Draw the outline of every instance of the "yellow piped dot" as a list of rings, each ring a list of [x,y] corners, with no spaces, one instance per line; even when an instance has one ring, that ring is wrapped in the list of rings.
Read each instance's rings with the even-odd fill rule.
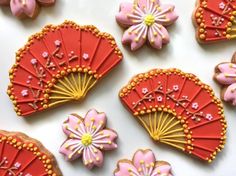
[[[151,14],[147,14],[149,15],[146,15],[144,19],[144,23],[148,26],[152,26],[155,22],[155,17]]]
[[[86,134],[83,135],[81,139],[81,141],[84,146],[88,146],[92,144],[92,138],[91,134],[86,133]]]

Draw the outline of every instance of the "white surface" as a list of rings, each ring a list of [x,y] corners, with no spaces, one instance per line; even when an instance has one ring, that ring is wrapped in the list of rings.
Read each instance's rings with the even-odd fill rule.
[[[92,175],[101,176],[108,176],[112,174],[118,160],[124,158],[131,158],[134,152],[139,148],[152,148],[156,154],[157,159],[169,161],[172,165],[175,176],[185,176],[189,175],[194,176],[222,176],[236,174],[235,160],[236,152],[236,132],[235,134],[236,123],[235,110],[225,105],[225,113],[228,123],[228,137],[226,148],[218,155],[216,160],[211,164],[201,162],[181,152],[165,146],[155,145],[141,126],[135,120],[132,116],[121,104],[118,98],[118,92],[136,73],[145,72],[153,68],[159,67],[163,68],[176,67],[181,69],[186,72],[191,72],[199,76],[200,79],[213,87],[217,95],[219,95],[219,87],[212,79],[214,68],[219,62],[230,61],[232,55],[235,50],[235,41],[206,46],[202,46],[197,43],[195,39],[195,31],[192,23],[191,16],[195,4],[195,0],[180,1],[181,0],[164,0],[175,4],[178,13],[180,17],[176,24],[168,28],[171,36],[171,43],[159,51],[145,47],[134,53],[130,52],[128,48],[122,46],[120,41],[124,30],[118,26],[114,17],[118,11],[121,0],[58,0],[57,4],[53,7],[49,8],[43,8],[37,19],[20,21],[12,16],[8,8],[0,9],[0,63],[1,67],[0,72],[0,129],[12,131],[21,131],[41,141],[49,150],[53,152],[57,159],[64,176],[77,176],[75,175],[88,176]],[[83,102],[79,103],[62,105],[61,107],[50,110],[34,115],[27,119],[17,117],[13,109],[13,107],[6,93],[6,89],[9,82],[8,75],[8,71],[15,60],[15,53],[26,41],[29,35],[39,31],[43,26],[49,23],[58,24],[66,19],[73,20],[78,23],[83,24],[94,24],[102,31],[110,33],[116,38],[117,42],[124,54],[124,58],[123,62],[94,88]],[[119,137],[118,142],[119,146],[118,150],[106,154],[103,168],[97,169],[90,171],[85,168],[79,160],[72,163],[66,162],[58,152],[60,145],[66,138],[61,129],[61,124],[67,117],[67,115],[73,112],[83,115],[92,107],[107,113],[109,127],[113,128],[118,131]]]

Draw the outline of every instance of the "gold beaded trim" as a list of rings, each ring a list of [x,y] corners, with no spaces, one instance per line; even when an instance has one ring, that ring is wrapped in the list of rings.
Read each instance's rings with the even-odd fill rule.
[[[77,30],[80,30],[92,32],[96,37],[100,37],[108,40],[112,48],[114,48],[116,54],[121,58],[122,58],[122,54],[116,43],[114,38],[112,35],[105,32],[100,32],[95,26],[91,25],[79,25],[72,21],[70,21],[66,20],[65,22],[59,25],[55,25],[57,26],[50,24],[45,26],[41,31],[29,37],[29,38],[26,44],[23,48],[19,49],[17,53],[16,54],[16,61],[19,62],[23,55],[30,47],[33,43],[34,41],[32,40],[36,39],[38,40],[44,37],[49,32],[53,32],[58,30],[62,28],[69,28],[69,27],[73,28]]]

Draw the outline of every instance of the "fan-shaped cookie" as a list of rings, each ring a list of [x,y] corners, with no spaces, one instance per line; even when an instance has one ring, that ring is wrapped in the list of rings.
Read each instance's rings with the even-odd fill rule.
[[[62,175],[52,154],[48,150],[44,148],[42,144],[38,141],[29,137],[22,133],[16,132],[17,133],[12,132],[8,132],[0,130],[0,175],[2,176],[6,175],[11,176],[60,176]]]
[[[197,0],[197,4],[196,9],[193,14],[193,18],[194,24],[196,27],[196,36],[199,42],[204,43],[209,43],[217,41],[228,40],[235,39],[236,37],[236,1],[232,0]]]
[[[10,79],[11,83],[8,89],[8,93],[15,106],[15,110],[18,115],[26,116],[38,111],[44,110],[57,105],[74,100],[80,100],[85,97],[88,91],[107,73],[121,61],[122,55],[115,42],[114,38],[109,34],[100,32],[97,28],[91,25],[85,26],[80,26],[67,20],[66,22],[58,26],[49,25],[43,28],[42,32],[36,34],[30,37],[28,43],[16,53],[16,62],[10,71]]]
[[[221,151],[225,143],[226,123],[223,112],[223,107],[221,101],[216,98],[211,88],[207,85],[201,82],[195,75],[191,74],[185,73],[177,69],[156,69],[148,72],[139,74],[132,79],[120,92],[120,97],[122,102],[134,115],[154,140],[177,148],[194,155],[204,160],[212,161],[215,157],[217,152]]]

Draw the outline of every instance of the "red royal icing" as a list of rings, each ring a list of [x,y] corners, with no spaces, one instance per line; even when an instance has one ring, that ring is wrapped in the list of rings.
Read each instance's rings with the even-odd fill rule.
[[[56,164],[53,156],[40,144],[33,139],[30,138],[23,134],[19,133],[11,133],[3,131],[0,131],[0,175],[2,176],[6,175],[17,176],[58,176],[62,175]]]
[[[229,40],[235,38],[236,38],[236,29],[235,25],[236,21],[235,19],[236,13],[236,1],[234,0],[199,0],[198,4],[197,2],[197,7],[194,13],[194,21],[197,28],[197,30],[196,34],[199,41],[205,43],[223,40]]]
[[[194,155],[204,160],[210,161],[215,158],[216,153],[222,149],[225,141],[226,123],[224,117],[221,101],[215,97],[211,88],[207,85],[203,83],[195,76],[191,74],[185,73],[177,69],[169,69],[165,70],[157,69],[149,72],[140,74],[136,76],[130,81],[128,85],[121,90],[120,95],[121,100],[126,107],[132,112],[147,130],[153,139],[176,147]],[[158,116],[155,112],[159,112],[163,115]],[[163,113],[168,114],[166,117]],[[169,118],[173,115],[173,119]]]
[[[113,38],[110,34],[100,32],[96,27],[90,25],[88,26],[80,26],[72,22],[68,22],[68,21],[58,26],[47,25],[40,33],[33,35],[25,46],[17,52],[16,62],[10,71],[10,77],[11,83],[8,89],[8,93],[14,104],[17,114],[20,115],[26,116],[38,111],[69,101],[82,99],[87,93],[96,83],[101,78],[116,66],[122,60],[122,55]]]

